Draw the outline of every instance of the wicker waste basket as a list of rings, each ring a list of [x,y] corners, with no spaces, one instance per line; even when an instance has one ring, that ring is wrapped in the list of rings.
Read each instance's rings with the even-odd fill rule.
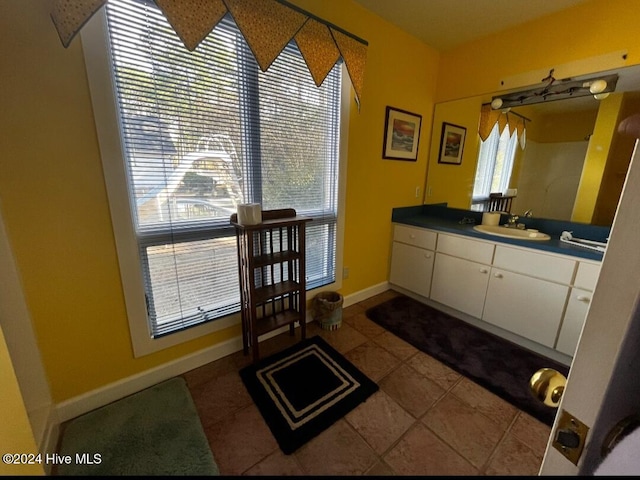
[[[343,296],[336,292],[321,292],[314,297],[313,302],[313,310],[314,320],[318,322],[320,326],[323,330],[336,330],[341,326],[342,320],[342,314]]]

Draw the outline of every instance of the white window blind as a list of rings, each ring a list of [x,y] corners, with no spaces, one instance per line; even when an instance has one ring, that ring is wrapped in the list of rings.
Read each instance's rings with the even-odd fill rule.
[[[106,6],[115,89],[134,225],[141,258],[151,336],[157,337],[239,311],[239,294],[236,240],[228,219],[238,203],[257,202],[265,209],[295,208],[299,214],[314,218],[307,226],[307,284],[309,289],[335,281],[340,96],[341,70],[337,65],[318,89],[294,43],[288,46],[266,73],[261,72],[236,25],[226,17],[193,52],[187,51],[154,3],[141,0],[110,0]]]
[[[517,143],[517,131],[510,135],[508,125],[504,127],[502,133],[500,133],[498,123],[496,123],[486,141],[481,142],[472,198],[473,201],[480,201],[489,198],[490,193],[505,193],[508,188],[513,168],[514,161]]]

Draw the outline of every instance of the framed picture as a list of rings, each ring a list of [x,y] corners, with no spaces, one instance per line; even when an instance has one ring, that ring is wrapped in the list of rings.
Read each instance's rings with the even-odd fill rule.
[[[438,163],[452,164],[461,165],[463,150],[466,134],[466,128],[456,125],[444,122],[443,123],[442,128],[440,152],[438,159]]]
[[[400,160],[413,161],[417,161],[417,154],[422,116],[402,110],[387,106],[386,108],[385,125],[383,148],[383,158]]]

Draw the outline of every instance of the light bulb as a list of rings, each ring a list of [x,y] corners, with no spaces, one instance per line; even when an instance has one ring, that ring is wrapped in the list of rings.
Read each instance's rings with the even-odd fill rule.
[[[598,100],[601,100],[606,98],[610,95],[609,94],[608,92],[604,93],[599,93],[594,95],[594,98]]]
[[[591,83],[590,87],[589,88],[590,93],[595,94],[599,94],[604,91],[607,87],[607,82],[604,80],[600,79]]]
[[[496,98],[492,100],[491,105],[492,109],[496,110],[501,108],[500,107],[502,106],[503,102],[501,98]]]

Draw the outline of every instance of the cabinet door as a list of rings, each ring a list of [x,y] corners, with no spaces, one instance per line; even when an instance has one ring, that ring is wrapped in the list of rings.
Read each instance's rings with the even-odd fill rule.
[[[568,355],[573,356],[585,321],[592,294],[591,292],[584,290],[573,288],[571,292],[563,322],[560,331],[560,333],[556,347],[557,350]]]
[[[481,318],[489,277],[489,266],[440,253],[436,253],[431,293],[431,299],[478,318]]]
[[[553,348],[556,338],[568,292],[569,287],[519,274],[498,269],[492,268],[482,320],[549,347]]]
[[[434,254],[432,251],[393,241],[392,257],[390,273],[390,283],[397,285],[425,297],[429,297],[434,258]]]

